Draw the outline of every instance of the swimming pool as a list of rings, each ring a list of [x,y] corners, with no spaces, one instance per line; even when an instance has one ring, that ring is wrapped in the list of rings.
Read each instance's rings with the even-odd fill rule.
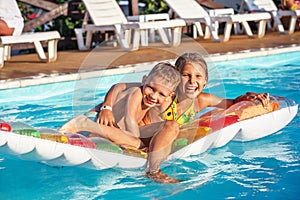
[[[0,199],[184,199],[198,198],[213,199],[295,199],[299,198],[300,158],[300,138],[298,134],[300,123],[299,114],[287,127],[277,133],[265,138],[245,143],[231,142],[222,148],[214,149],[197,156],[193,156],[183,160],[177,160],[165,165],[164,171],[171,175],[187,181],[173,185],[163,185],[155,183],[142,176],[144,169],[132,170],[122,170],[110,169],[97,171],[75,167],[54,168],[38,163],[18,160],[4,155],[0,155]],[[111,84],[121,81],[141,80],[141,76],[146,72],[142,72],[134,74],[119,75],[76,81],[5,90],[0,90],[0,118],[9,121],[19,120],[37,127],[45,127],[56,128],[60,126],[70,118],[84,112],[98,102],[103,100],[104,96]],[[247,91],[268,92],[272,95],[276,95],[288,97],[300,103],[300,52],[295,52],[270,56],[251,58],[233,61],[217,62],[209,73],[210,79],[207,90],[215,94],[229,98],[237,96]]]

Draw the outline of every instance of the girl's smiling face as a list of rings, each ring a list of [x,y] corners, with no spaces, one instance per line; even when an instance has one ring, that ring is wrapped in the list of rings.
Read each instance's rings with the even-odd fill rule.
[[[182,77],[181,82],[178,87],[179,89],[179,96],[185,96],[188,98],[193,99],[197,97],[202,91],[206,84],[206,75],[204,69],[199,64],[195,63],[186,63],[183,68],[181,74]]]

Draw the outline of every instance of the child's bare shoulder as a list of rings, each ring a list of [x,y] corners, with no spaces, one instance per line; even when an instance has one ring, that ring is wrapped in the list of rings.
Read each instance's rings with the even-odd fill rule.
[[[128,92],[130,92],[130,96],[133,98],[137,98],[142,96],[142,91],[140,87],[134,87],[130,89],[132,90]]]
[[[210,95],[212,94],[203,92],[201,93],[197,96],[197,98],[202,100],[206,100],[212,96]]]
[[[139,100],[142,96],[142,92],[140,87],[131,87],[133,88],[129,88],[121,93],[119,96],[120,98],[124,98],[124,97],[131,101],[131,100],[134,101]]]
[[[120,96],[125,96],[134,94],[135,93],[141,93],[140,87],[131,87],[125,90],[120,93],[122,95]]]

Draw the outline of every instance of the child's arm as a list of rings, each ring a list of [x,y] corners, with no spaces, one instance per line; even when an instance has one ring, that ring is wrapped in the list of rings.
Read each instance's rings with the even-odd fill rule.
[[[268,107],[269,101],[270,101],[270,97],[269,93],[260,93],[248,92],[238,97],[233,100],[232,101],[233,104],[237,103],[241,101],[258,101],[262,103],[262,104],[265,108]]]
[[[233,100],[229,99],[221,98],[212,94],[208,93],[201,93],[197,98],[198,110],[196,111],[200,111],[206,108],[207,107],[211,107],[226,108],[232,105],[233,104]]]
[[[124,121],[125,131],[127,131],[131,133],[133,137],[140,137],[139,124],[143,119],[147,113],[147,111],[143,111],[142,108],[142,93],[140,88],[137,88],[132,90],[130,95],[129,95],[124,109],[125,109]]]
[[[119,94],[125,90],[132,87],[136,87],[141,85],[141,83],[119,83],[112,86],[106,95],[103,103],[95,107],[109,106],[108,107],[108,108],[112,108],[115,102],[118,95]],[[103,110],[98,109],[95,110],[99,112],[99,113],[97,121],[100,125],[101,124],[109,126],[113,126],[118,127],[116,123],[113,115],[112,110],[108,109],[101,109]]]
[[[234,99],[230,99],[222,98],[219,97],[208,93],[201,93],[197,98],[199,107],[199,111],[207,107],[213,107],[224,108],[224,109],[229,107],[232,105],[241,101],[253,101],[257,100],[261,102],[265,108],[266,107],[267,107],[269,103],[269,94],[267,93],[260,93],[262,94],[252,92],[248,92]]]

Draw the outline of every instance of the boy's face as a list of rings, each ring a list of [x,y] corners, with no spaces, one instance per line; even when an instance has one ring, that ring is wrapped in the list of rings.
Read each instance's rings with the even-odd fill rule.
[[[196,63],[186,63],[182,70],[182,77],[181,82],[178,87],[180,92],[183,94],[184,94],[189,98],[193,99],[197,97],[202,91],[206,83],[206,77],[204,69],[198,64]]]
[[[173,93],[172,89],[168,87],[168,85],[164,82],[166,82],[163,78],[156,76],[151,76],[147,78],[144,84],[142,94],[143,92],[143,102],[145,106],[149,107],[153,107],[161,105],[163,103],[169,99],[171,100],[170,96],[171,97]]]

